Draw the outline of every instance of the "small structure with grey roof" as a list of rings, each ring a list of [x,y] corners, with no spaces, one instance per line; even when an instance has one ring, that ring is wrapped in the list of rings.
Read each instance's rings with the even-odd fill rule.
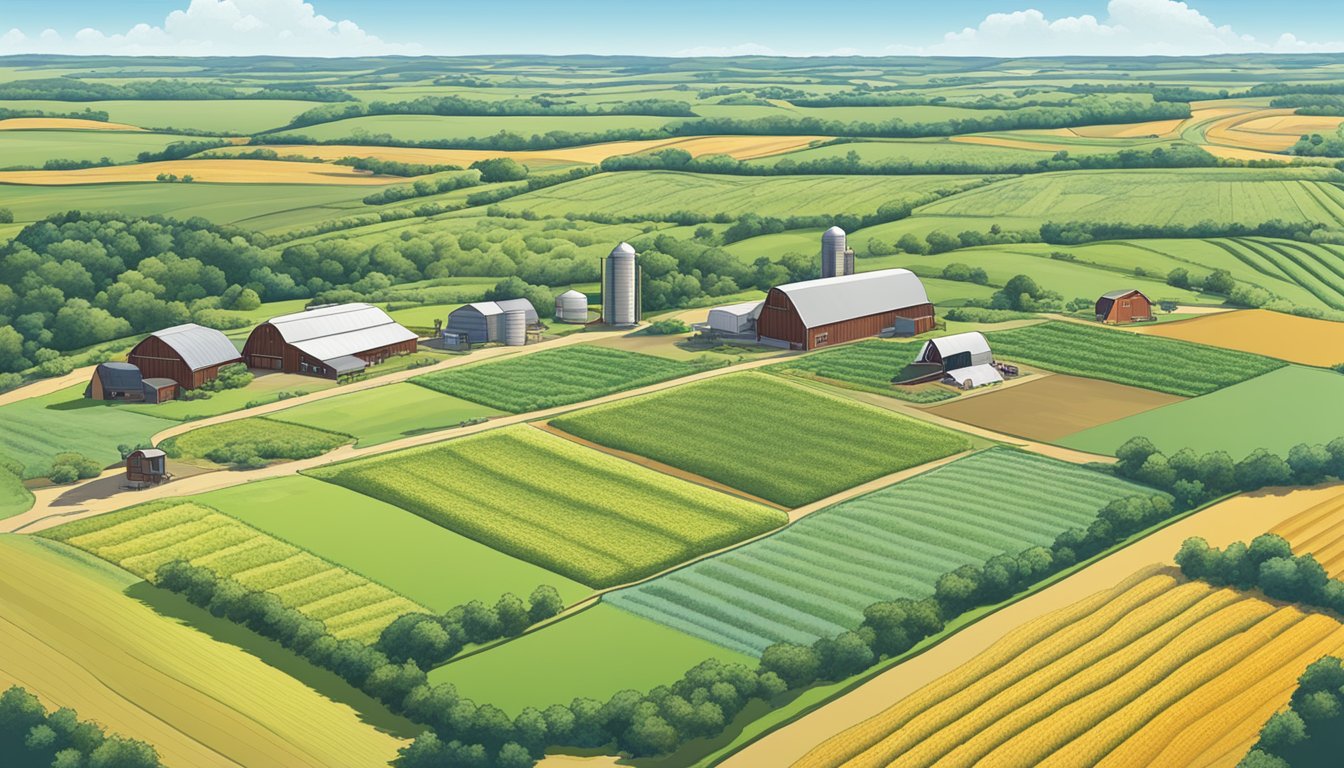
[[[716,307],[709,310],[705,324],[696,329],[706,332],[728,335],[754,334],[757,320],[761,312],[763,301],[741,303],[720,307]]]
[[[915,334],[933,330],[935,314],[922,282],[915,274],[905,269],[889,269],[800,282],[777,286],[769,291],[757,320],[756,334],[758,340],[787,346],[793,349],[811,349],[878,335],[895,327],[897,317],[913,321]]]
[[[96,367],[84,392],[84,397],[96,400],[121,401],[130,401],[137,402],[144,400],[144,387],[142,377],[138,367],[129,363],[121,362],[104,362]]]
[[[172,477],[167,471],[165,451],[154,448],[137,449],[128,455],[126,461],[126,478],[129,483],[138,486],[155,485],[168,481]]]
[[[1003,378],[995,365],[991,349],[986,338],[980,332],[968,332],[929,340],[925,343],[916,359],[916,363],[940,365],[945,379],[963,389],[967,389],[1002,382]]]
[[[196,389],[217,377],[219,369],[226,365],[242,362],[242,357],[233,343],[220,331],[192,323],[188,323],[156,331],[141,341],[128,353],[127,362],[137,367],[142,377],[170,379],[176,382],[182,390]]]
[[[334,378],[363,370],[349,358],[357,359],[366,365],[377,364],[394,355],[414,353],[419,340],[416,334],[397,323],[383,309],[364,303],[350,303],[310,308],[305,311],[273,318],[252,330],[243,350],[244,359],[254,368]]]
[[[524,298],[513,299],[470,303],[456,309],[448,315],[448,322],[445,332],[465,337],[470,344],[479,344],[496,342],[505,343],[507,330],[506,323],[508,312],[522,311],[526,328],[538,325],[539,317],[537,311],[530,301]]]
[[[1151,321],[1155,320],[1150,300],[1138,289],[1123,289],[1109,292],[1100,297],[1096,303],[1095,314],[1098,322],[1116,324]]]

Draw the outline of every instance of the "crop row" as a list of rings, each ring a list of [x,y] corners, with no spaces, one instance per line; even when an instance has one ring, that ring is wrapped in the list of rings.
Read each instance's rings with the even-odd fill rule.
[[[191,503],[137,507],[59,527],[47,534],[149,579],[168,561],[183,560],[208,568],[223,576],[237,577],[248,588],[266,590],[307,615],[326,622],[335,635],[369,641],[376,638],[381,628],[401,614],[424,609],[382,586],[204,506]],[[370,617],[367,608],[382,605],[383,626],[366,626]],[[359,634],[343,632],[340,627],[359,625]]]
[[[915,360],[922,345],[918,342],[898,343],[868,340],[809,355],[770,367],[771,372],[815,377],[837,381],[904,400],[924,403],[953,398],[954,394],[942,389],[908,389],[893,385],[892,380]]]
[[[458,368],[414,378],[412,382],[433,390],[511,412],[520,413],[574,403],[629,389],[645,386],[690,373],[695,369],[689,364],[652,356],[586,344],[533,353],[516,358]]]
[[[1049,322],[986,334],[998,358],[1039,366],[1058,372],[1105,380],[1190,397],[1201,395],[1263,374],[1284,366],[1284,362],[1257,355],[1153,336],[1109,330],[1075,323]]]
[[[618,607],[745,653],[758,653],[776,641],[806,642],[858,626],[863,608],[879,600],[927,597],[941,575],[963,564],[981,563],[995,555],[1050,543],[1062,530],[1086,527],[1109,500],[1144,493],[1147,489],[1093,470],[1012,449],[996,448],[969,456],[910,479],[812,514],[779,533],[604,598]]]
[[[516,426],[431,447],[392,454],[314,471],[314,475],[400,506],[445,527],[500,550],[596,587],[637,578],[775,527],[785,521],[780,512],[616,459],[529,426]]]

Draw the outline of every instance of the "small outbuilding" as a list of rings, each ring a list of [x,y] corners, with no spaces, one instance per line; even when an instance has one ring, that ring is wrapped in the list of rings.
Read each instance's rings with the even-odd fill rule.
[[[179,386],[176,381],[171,379],[151,377],[142,380],[143,402],[154,404],[166,402],[177,399],[179,392]]]
[[[1103,323],[1118,324],[1133,322],[1155,321],[1150,300],[1137,289],[1116,290],[1105,294],[1097,300],[1095,307],[1096,320]]]
[[[168,481],[171,477],[166,468],[166,454],[161,449],[147,448],[134,451],[128,455],[126,462],[126,478],[129,483],[140,485],[150,484],[155,485]]]
[[[718,333],[734,335],[755,333],[756,323],[763,306],[763,301],[757,301],[730,305],[709,310],[706,323],[707,329]]]
[[[242,356],[232,342],[220,331],[192,323],[187,323],[154,332],[141,341],[128,353],[127,362],[137,367],[142,377],[172,379],[183,390],[196,389],[217,377],[219,369],[228,364],[242,362]]]
[[[477,344],[506,341],[509,334],[508,319],[522,312],[525,328],[539,324],[539,316],[534,306],[525,298],[477,302],[460,307],[449,314],[446,333],[462,335],[472,344]]]
[[[105,362],[97,366],[84,392],[84,397],[96,400],[140,402],[144,399],[144,386],[140,370],[133,364],[122,362]]]
[[[928,340],[923,346],[916,360],[919,363],[941,365],[944,378],[962,389],[968,389],[1004,381],[995,365],[991,349],[986,338],[980,332],[969,332]]]
[[[555,318],[557,322],[581,324],[588,322],[588,299],[586,295],[578,291],[570,289],[557,296],[555,304]]]

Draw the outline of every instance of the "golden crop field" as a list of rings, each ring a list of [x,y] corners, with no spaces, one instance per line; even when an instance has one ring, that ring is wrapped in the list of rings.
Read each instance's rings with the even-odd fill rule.
[[[1344,626],[1324,615],[1278,605],[1234,590],[1183,580],[1170,569],[1154,568],[1141,572],[1119,586],[1019,627],[976,658],[876,716],[824,742],[796,764],[797,768],[941,765],[1135,766],[1235,765],[1258,736],[1261,723],[1287,701],[1299,675],[1311,661],[1344,645]]]
[[[143,131],[140,127],[128,124],[71,118],[8,118],[0,121],[0,131],[7,130],[83,130],[106,131]]]
[[[1344,575],[1344,495],[1329,500],[1298,514],[1271,530],[1288,540],[1296,553],[1313,555],[1333,578]]]
[[[0,171],[0,183],[22,185],[55,186],[155,181],[160,174],[171,174],[180,178],[188,174],[198,183],[314,184],[335,185],[385,185],[405,180],[396,177],[373,174],[346,166],[315,163],[244,159],[185,159],[158,162],[108,166],[58,171],[52,170]]]
[[[122,593],[139,579],[62,545],[30,537],[0,536],[0,648],[0,689],[18,683],[38,695],[48,707],[65,706],[117,733],[152,743],[166,765],[194,767],[384,765],[403,742],[368,725],[355,710],[331,700],[247,652],[159,614],[145,604]]]
[[[1258,309],[1212,314],[1184,321],[1147,326],[1133,329],[1141,333],[1265,355],[1297,363],[1316,366],[1329,366],[1344,362],[1344,324]]]
[[[1205,130],[1205,137],[1208,143],[1235,146],[1249,149],[1276,152],[1290,147],[1297,141],[1301,134],[1294,134],[1275,132],[1252,128],[1252,124],[1262,124],[1262,121],[1292,115],[1293,109],[1261,109],[1227,116],[1212,123]]]
[[[1087,138],[1141,138],[1153,136],[1164,138],[1174,137],[1185,120],[1181,119],[1173,119],[1121,124],[1088,126],[1065,129],[1059,129],[1076,136]]]

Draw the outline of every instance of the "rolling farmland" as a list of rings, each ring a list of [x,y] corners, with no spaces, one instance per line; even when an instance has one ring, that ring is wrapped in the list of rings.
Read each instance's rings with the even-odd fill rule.
[[[744,372],[558,417],[551,424],[584,439],[647,457],[789,507],[800,506],[870,480],[967,449],[970,443],[958,434],[878,409],[789,384],[764,374]]]
[[[896,343],[868,340],[813,354],[773,366],[767,370],[787,375],[795,373],[841,382],[899,399],[923,403],[939,401],[955,397],[955,393],[941,388],[915,388],[895,386],[891,383],[893,378],[914,361],[922,346],[921,342]]]
[[[1026,765],[1176,766],[1236,763],[1256,739],[1261,722],[1286,702],[1298,675],[1310,662],[1344,645],[1344,627],[1328,616],[1274,604],[1234,590],[1181,580],[1167,571],[1149,571],[1114,589],[1022,626],[976,658],[879,715],[832,738],[797,763],[798,768],[881,766],[890,764],[971,763]]]
[[[0,537],[0,605],[5,606],[0,622],[0,689],[22,684],[51,704],[76,708],[80,714],[122,734],[151,742],[167,765],[207,768],[234,768],[239,765],[277,765],[318,768],[344,764],[379,765],[391,759],[403,742],[369,724],[367,715],[329,698],[248,652],[160,614],[126,591],[145,586],[131,575],[74,549],[33,537],[5,536]]]
[[[501,411],[404,382],[349,393],[288,408],[271,415],[272,420],[318,429],[331,430],[357,437],[357,447],[365,447],[412,435],[450,428],[468,420],[488,418],[500,415]]]
[[[261,417],[253,417],[204,426],[164,440],[160,447],[171,457],[197,460],[204,459],[224,464],[241,458],[265,460],[282,460],[304,458],[318,455],[351,441],[352,436]]]
[[[436,391],[514,413],[521,413],[579,402],[625,390],[645,386],[694,372],[696,367],[659,357],[590,345],[582,345],[538,352],[517,358],[483,363],[417,377],[412,382]]]
[[[115,513],[76,521],[45,532],[41,535],[73,546],[113,563],[141,577],[152,580],[157,567],[174,560],[183,560],[235,579],[249,589],[269,592],[308,616],[324,622],[334,636],[371,642],[389,622],[406,613],[424,610],[421,606],[366,578],[244,524],[198,503],[169,501],[129,508]]]
[[[1261,356],[1080,324],[1054,321],[1036,325],[988,333],[987,337],[998,359],[1038,366],[1061,373],[1099,379],[1186,397],[1203,395],[1283,367],[1285,362]]]
[[[1222,249],[1231,257],[1249,266],[1266,276],[1286,281],[1301,286],[1326,306],[1336,309],[1344,308],[1344,249],[1337,245],[1306,243],[1264,238],[1230,238],[1210,241]]]
[[[601,453],[528,426],[516,426],[423,448],[413,449],[314,470],[310,474],[401,507],[470,538],[590,586],[604,587],[635,579],[781,525],[786,517],[776,510],[691,484]]]
[[[152,435],[176,423],[111,404],[82,399],[83,384],[43,396],[0,406],[0,452],[24,464],[24,477],[43,476],[50,470],[51,459],[61,452],[76,451],[103,465],[111,465],[120,459],[117,444],[148,443]]]
[[[1051,543],[1064,529],[1085,528],[1109,500],[1150,490],[1086,468],[1011,449],[991,449],[813,514],[764,539],[606,597],[603,601],[741,652],[757,654],[778,640],[805,643],[856,627],[870,603],[902,597],[919,598],[932,594],[937,577],[965,563],[980,563],[996,555]]]
[[[1212,315],[1181,322],[1162,324],[1143,329],[1148,334],[1268,356],[1305,365],[1330,367],[1344,362],[1344,323],[1316,319],[1263,310],[1245,310]]]

